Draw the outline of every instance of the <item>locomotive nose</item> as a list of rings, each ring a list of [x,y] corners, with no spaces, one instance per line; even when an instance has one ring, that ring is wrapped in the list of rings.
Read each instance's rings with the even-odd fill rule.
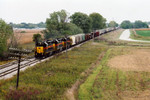
[[[37,47],[37,53],[40,53],[38,54],[43,53],[43,47]]]

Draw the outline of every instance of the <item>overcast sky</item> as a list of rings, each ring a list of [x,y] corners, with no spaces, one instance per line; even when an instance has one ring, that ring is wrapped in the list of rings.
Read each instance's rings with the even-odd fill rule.
[[[74,13],[75,12],[82,12],[88,14],[95,12],[100,13],[103,17],[107,19],[108,22],[112,20],[114,20],[119,23],[120,23],[124,20],[129,20],[133,22],[133,21],[138,20],[146,21],[150,21],[150,13],[149,15],[150,9],[150,0],[0,0],[0,17],[8,23],[10,22],[17,23],[23,22],[32,23],[37,23],[43,21],[44,23],[49,16],[49,14],[55,11],[59,11],[62,9],[63,9],[70,13],[70,15]]]

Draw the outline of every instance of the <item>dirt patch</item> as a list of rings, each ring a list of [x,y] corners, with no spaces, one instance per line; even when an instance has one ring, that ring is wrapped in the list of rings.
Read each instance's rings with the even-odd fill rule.
[[[110,67],[120,69],[124,71],[141,71],[150,72],[150,50],[146,49],[138,49],[133,51],[132,50],[131,54],[124,55],[118,56],[117,56],[109,60],[108,64]]]
[[[122,99],[125,100],[150,100],[150,90],[147,90],[143,91],[139,91],[135,92],[131,91],[126,91],[121,94]]]

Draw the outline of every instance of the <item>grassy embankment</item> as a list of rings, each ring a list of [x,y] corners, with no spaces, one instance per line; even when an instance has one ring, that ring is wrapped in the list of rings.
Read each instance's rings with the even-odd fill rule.
[[[121,55],[127,54],[131,52],[129,52],[133,47],[119,47],[114,48],[110,48],[107,52],[104,57],[101,61],[101,64],[96,68],[94,70],[93,74],[90,75],[85,82],[85,83],[82,84],[79,89],[79,95],[78,93],[79,100],[123,100],[121,99],[129,100],[129,97],[131,99],[133,95],[134,96],[137,97],[139,94],[139,92],[144,91],[150,89],[150,73],[148,72],[126,71],[123,71],[112,68],[111,69],[108,65],[109,58],[110,59],[116,56]],[[136,98],[132,99],[132,100],[136,100]]]
[[[106,49],[105,47],[101,47],[101,44],[97,45],[93,45],[93,43],[92,42],[88,42],[79,48],[75,48],[71,51],[68,52],[68,58],[65,58],[65,54],[60,55],[48,61],[44,62],[26,70],[25,72],[21,72],[20,77],[20,83],[19,88],[17,91],[15,88],[16,80],[16,76],[10,79],[3,81],[5,80],[1,80],[0,83],[0,97],[3,99],[50,99],[64,99],[64,92],[74,84],[78,79],[82,79],[83,78],[80,74],[90,67],[92,63],[96,61],[98,56],[101,52],[105,51]]]
[[[145,40],[150,41],[150,30],[134,30],[136,31],[130,30],[131,34],[131,36],[129,36],[133,39],[140,40]]]

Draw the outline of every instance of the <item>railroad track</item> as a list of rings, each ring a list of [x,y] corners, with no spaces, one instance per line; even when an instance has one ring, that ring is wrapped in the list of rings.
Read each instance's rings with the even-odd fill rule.
[[[19,63],[17,61],[13,61],[6,64],[2,65],[0,65],[0,70],[8,67],[14,64],[15,64]]]
[[[0,65],[0,79],[6,79],[12,77],[14,75],[16,75],[18,68],[18,61],[14,61],[3,65]],[[29,67],[41,62],[42,62],[54,57],[55,56],[62,53],[66,52],[66,50],[63,50],[63,51],[60,52],[52,55],[46,58],[41,59],[37,59],[33,57],[31,57],[21,60],[20,66],[20,70],[22,71]],[[67,50],[68,52],[69,51],[75,47],[79,47],[81,45],[85,43],[84,41],[83,43],[70,47],[72,48],[67,49]]]
[[[3,65],[0,65],[0,79],[6,79],[12,77],[14,75],[16,75],[18,68],[18,61],[14,61]],[[52,55],[49,57],[41,59],[37,59],[32,56],[33,57],[29,57],[23,60],[21,60],[20,69],[22,71],[29,67],[41,62],[45,61],[51,58],[52,58],[57,55],[65,52],[66,50],[64,50],[60,52]],[[79,44],[75,45],[68,49],[67,50],[68,51],[72,50],[74,47],[78,47],[87,42],[92,40],[94,39],[90,39],[90,40],[83,42]],[[100,37],[95,37],[98,38]]]
[[[13,61],[3,65],[0,65],[0,70],[4,69],[5,68],[12,66],[10,65],[18,64],[18,61],[16,60],[14,61]],[[32,56],[33,57],[30,56],[29,58],[25,58],[21,59],[21,61],[24,61],[29,59],[30,58],[35,58]]]
[[[18,69],[18,63],[16,63],[14,64],[9,66],[9,65],[10,64],[6,65],[0,69],[0,79],[3,79],[8,78],[16,74]],[[26,66],[32,66],[30,65],[35,64],[41,61],[37,60],[39,59],[32,58],[34,59],[31,59],[27,61],[22,61],[20,65],[20,69],[21,71],[25,69],[26,68],[28,67]],[[12,75],[9,74],[13,73],[12,74]],[[5,76],[6,76],[6,77],[5,78]]]

